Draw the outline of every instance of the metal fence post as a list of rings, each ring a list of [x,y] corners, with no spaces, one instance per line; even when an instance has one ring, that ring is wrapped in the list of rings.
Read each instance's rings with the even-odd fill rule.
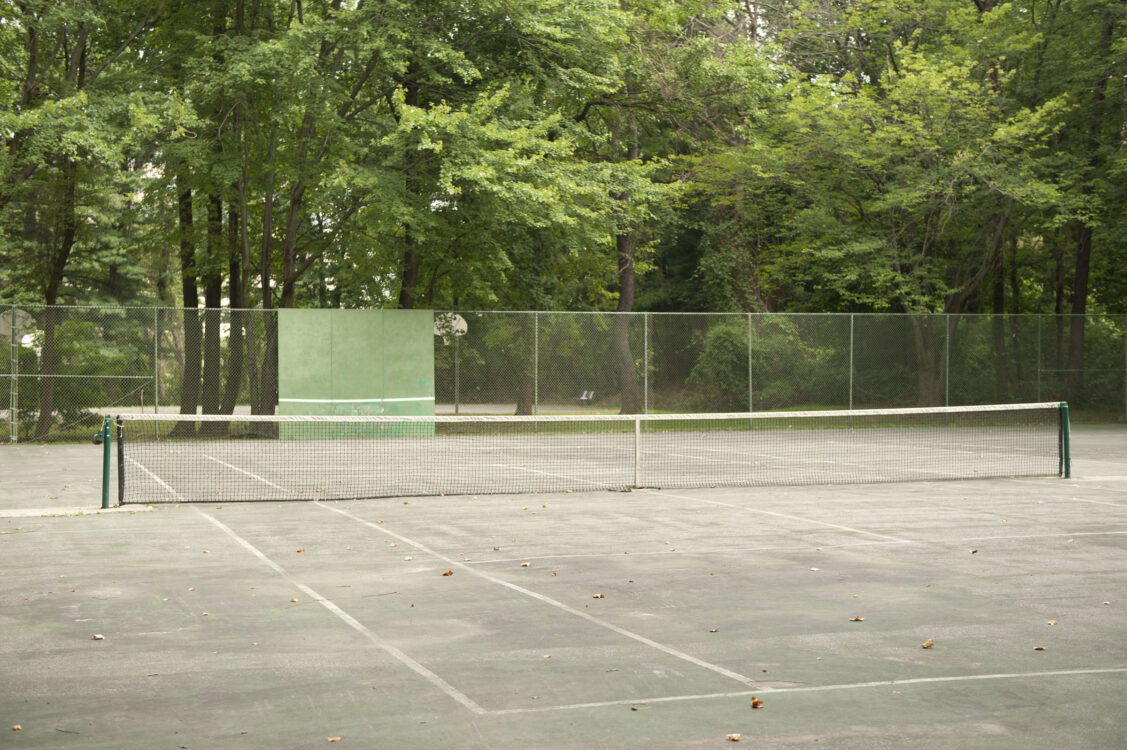
[[[534,313],[534,395],[533,414],[538,414],[539,360],[539,327],[538,325],[539,315],[538,311]]]
[[[17,413],[18,405],[18,343],[16,337],[16,306],[13,304],[10,310],[11,315],[10,338],[10,392],[9,405],[10,441],[13,445],[18,439]]]
[[[944,374],[945,396],[944,406],[949,406],[949,383],[950,361],[950,314],[945,314],[945,340],[944,363],[945,370]]]
[[[650,319],[650,313],[646,312],[643,315],[643,413],[648,415],[648,382],[649,362],[648,335]]]
[[[160,312],[159,308],[154,309],[154,339],[153,344],[154,352],[153,356],[154,390],[153,401],[154,407],[154,413],[159,413],[159,354],[160,324],[159,320]]]
[[[851,411],[853,408],[854,374],[854,329],[855,315],[851,313],[849,317],[849,362],[848,385],[848,406]]]
[[[1042,359],[1042,317],[1039,313],[1037,316],[1037,357],[1036,378],[1037,400],[1039,403],[1041,400],[1041,381]]]
[[[753,348],[753,333],[752,312],[747,313],[747,352],[748,374],[748,412],[753,412],[753,360],[752,356]]]

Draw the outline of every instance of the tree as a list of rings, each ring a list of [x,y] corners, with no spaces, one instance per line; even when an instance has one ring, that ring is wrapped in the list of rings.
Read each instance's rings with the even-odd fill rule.
[[[71,2],[5,3],[0,7],[0,45],[11,64],[6,67],[2,90],[9,102],[0,139],[0,254],[14,272],[7,282],[21,287],[22,295],[35,288],[43,302],[52,307],[78,291],[66,288],[68,269],[78,254],[117,249],[120,241],[111,236],[116,216],[131,202],[123,195],[136,178],[125,166],[152,134],[188,115],[172,94],[150,92],[145,86],[139,49],[160,19],[161,5],[135,0],[112,4],[89,0]],[[54,421],[54,378],[57,311],[51,307],[44,318],[41,350],[43,381],[35,439],[45,439]],[[109,265],[117,270],[115,255]]]

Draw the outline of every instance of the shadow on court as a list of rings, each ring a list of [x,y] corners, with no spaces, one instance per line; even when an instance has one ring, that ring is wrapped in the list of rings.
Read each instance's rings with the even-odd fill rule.
[[[1073,430],[1074,477],[866,485],[416,498],[348,502],[173,505],[98,513],[100,453],[88,446],[5,446],[0,451],[0,661],[0,748],[671,748],[675,747],[990,748],[1106,748],[1127,743],[1127,429],[1080,426]]]

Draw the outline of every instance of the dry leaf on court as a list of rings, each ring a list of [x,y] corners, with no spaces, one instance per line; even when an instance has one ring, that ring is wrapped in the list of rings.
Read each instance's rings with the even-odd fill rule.
[[[530,562],[523,562],[519,565],[522,567],[530,567]]]
[[[301,548],[296,550],[296,553],[302,553],[304,552],[304,548]]]
[[[1046,649],[1042,646],[1038,646],[1033,648],[1033,650],[1038,651],[1043,651]]]
[[[1056,620],[1049,620],[1047,624],[1051,626],[1054,626],[1058,624],[1058,621]]]
[[[597,594],[592,596],[592,598],[601,599],[605,598],[605,594]]]
[[[924,649],[929,649],[933,648],[934,644],[933,639],[929,638],[920,646]]]
[[[714,633],[718,632],[718,628],[712,628],[707,632]]]
[[[104,640],[104,635],[100,634],[96,634],[92,635],[91,640]]]
[[[342,738],[338,736],[334,737],[331,737],[327,738],[327,741],[333,743],[339,742],[343,739]]]
[[[732,742],[736,742],[740,741],[740,737],[741,735],[737,733],[727,734],[726,740]]]
[[[290,598],[289,602],[294,603],[298,602],[298,599],[296,598]]]
[[[758,709],[764,707],[764,702],[761,700],[753,696],[751,699],[750,704],[752,709]]]
[[[441,574],[444,576],[450,576],[454,575],[452,570],[448,570],[444,572]]]
[[[16,724],[11,727],[11,731],[21,731],[22,729],[22,725],[18,724]]]
[[[863,621],[864,618],[861,616],[854,616],[856,617],[850,619],[851,622],[859,622]]]

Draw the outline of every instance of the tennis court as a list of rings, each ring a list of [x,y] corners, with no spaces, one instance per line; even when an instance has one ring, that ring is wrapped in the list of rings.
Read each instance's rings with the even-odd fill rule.
[[[427,496],[332,501],[132,505],[99,513],[101,453],[91,446],[6,446],[0,450],[0,573],[3,748],[263,748],[362,747],[430,748],[877,747],[1086,748],[1127,746],[1127,429],[1073,426],[1072,476],[781,486]],[[262,450],[245,448],[235,475],[246,483]],[[284,474],[262,478],[280,486],[294,479]],[[920,461],[905,451],[889,464]],[[152,472],[181,493],[164,471]]]

